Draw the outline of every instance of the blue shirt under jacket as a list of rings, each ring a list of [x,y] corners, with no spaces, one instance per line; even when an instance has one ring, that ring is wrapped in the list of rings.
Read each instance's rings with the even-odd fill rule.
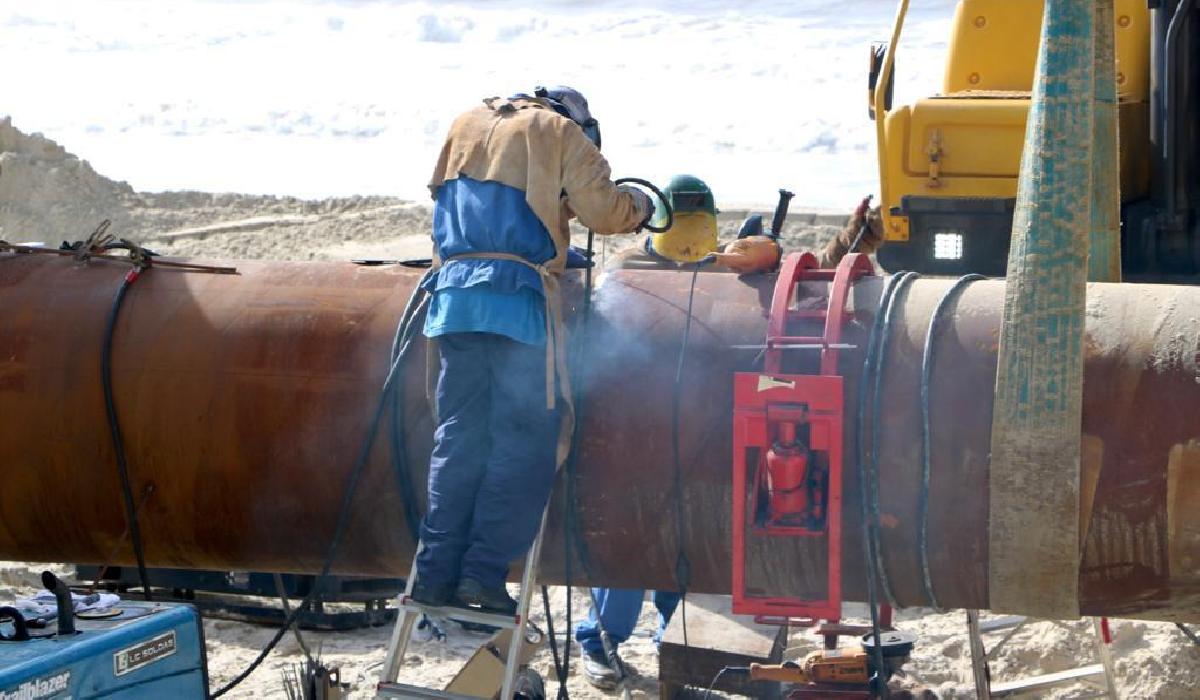
[[[424,329],[425,336],[434,337],[450,333],[481,332],[500,334],[522,343],[539,344],[546,342],[544,292],[540,276],[536,271],[514,260],[450,260],[425,282],[424,288],[432,294]],[[433,239],[438,256],[443,260],[467,253],[506,253],[518,255],[534,263],[543,263],[555,257],[554,244],[545,226],[528,205],[521,190],[498,183],[461,177],[444,183],[438,190],[433,217]]]

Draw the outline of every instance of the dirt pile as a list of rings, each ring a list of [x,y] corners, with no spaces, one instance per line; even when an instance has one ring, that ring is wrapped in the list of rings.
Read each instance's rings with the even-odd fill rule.
[[[111,180],[100,175],[85,161],[67,151],[53,141],[39,134],[26,135],[14,126],[9,117],[0,121],[0,237],[11,242],[41,241],[55,245],[64,239],[75,240],[85,238],[104,219],[113,219],[115,232],[124,229],[130,220],[122,199],[133,192],[128,184]]]

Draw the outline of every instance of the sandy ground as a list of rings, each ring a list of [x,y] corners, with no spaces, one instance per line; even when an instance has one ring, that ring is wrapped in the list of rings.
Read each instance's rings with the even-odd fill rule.
[[[1113,620],[1113,650],[1120,698],[1200,698],[1200,652],[1170,624]],[[925,698],[974,698],[964,612],[909,609],[897,614],[897,628],[917,634],[919,641],[906,678],[893,680],[893,687],[926,692]],[[1029,624],[1005,646],[991,666],[994,680],[1008,680],[1093,663],[1097,660],[1090,622],[1053,623],[1044,621]],[[343,681],[351,684],[352,698],[370,698],[385,656],[390,626],[337,633],[303,632],[306,643],[327,665],[339,668]],[[241,671],[276,632],[274,628],[220,620],[204,621],[211,686],[215,690]],[[446,640],[411,643],[403,680],[435,686],[447,683],[487,635],[463,631],[450,623]],[[653,606],[646,604],[634,637],[620,647],[633,675],[628,685],[634,698],[657,698],[657,655],[652,637],[656,623]],[[302,650],[289,634],[265,663],[227,698],[283,698],[282,671],[303,661]],[[0,564],[0,603],[34,592],[42,568],[69,575],[69,566],[4,562]],[[818,646],[818,640],[808,631],[792,630],[787,656],[799,659]],[[572,698],[618,698],[619,693],[598,691],[586,683],[575,668],[568,685]],[[552,588],[551,604],[555,627],[561,631],[565,626],[565,588]],[[1037,697],[1082,698],[1089,689],[1081,684],[1061,688]],[[543,649],[532,665],[546,679],[554,678],[550,651]],[[587,609],[587,592],[574,590],[573,609],[576,616]],[[864,622],[862,606],[848,605],[849,622]],[[542,629],[547,628],[539,596],[532,619]],[[579,664],[576,651],[572,669]],[[551,694],[558,684],[549,682]]]
[[[357,197],[309,201],[291,198],[187,192],[144,194],[100,176],[86,163],[47,139],[20,133],[7,120],[0,122],[0,238],[11,241],[44,241],[50,244],[84,238],[104,217],[114,220],[113,233],[143,243],[165,255],[218,259],[348,260],[362,258],[390,259],[428,256],[431,213],[429,205],[385,197]],[[1170,624],[1115,621],[1113,650],[1122,698],[1200,698],[1200,652]],[[964,613],[913,609],[898,613],[898,626],[920,638],[904,687],[929,689],[940,698],[973,698]],[[1009,642],[992,666],[997,679],[1061,670],[1095,662],[1093,639],[1083,621],[1062,626],[1043,621],[1026,627]],[[353,686],[352,697],[369,697],[384,658],[388,627],[341,633],[307,633],[309,644]],[[220,687],[249,663],[274,632],[271,628],[210,619],[205,623],[212,688]],[[485,637],[450,628],[448,640],[414,643],[410,648],[411,680],[428,685],[444,684]],[[653,607],[646,605],[637,635],[622,647],[622,655],[637,674],[631,685],[634,697],[658,696]],[[289,636],[265,664],[228,698],[282,698],[281,672],[302,659],[298,644]],[[792,216],[784,233],[788,250],[817,247],[840,228],[843,213],[809,211]],[[33,591],[41,565],[0,563],[0,603]],[[602,261],[641,240],[635,236],[605,238],[597,248]],[[569,685],[573,698],[599,698],[613,695],[594,690],[575,673]],[[565,630],[565,589],[554,589],[552,605],[554,627]],[[731,237],[747,211],[731,210],[721,214],[721,235]],[[791,655],[801,656],[816,645],[811,635],[798,630],[791,637]],[[546,679],[554,675],[549,653],[543,650],[533,665]],[[1042,697],[1080,697],[1082,686],[1071,686]],[[587,609],[585,592],[576,590],[573,607],[577,617]],[[539,600],[533,619],[545,628]]]

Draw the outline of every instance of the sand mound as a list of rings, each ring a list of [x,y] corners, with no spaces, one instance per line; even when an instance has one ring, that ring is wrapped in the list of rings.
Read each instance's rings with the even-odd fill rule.
[[[113,181],[100,175],[85,161],[67,151],[53,141],[38,134],[27,135],[13,126],[10,117],[0,122],[0,237],[11,242],[43,241],[54,245],[64,239],[75,240],[85,238],[104,218],[113,220],[116,232],[125,229],[129,220],[122,198],[133,191],[126,183]]]

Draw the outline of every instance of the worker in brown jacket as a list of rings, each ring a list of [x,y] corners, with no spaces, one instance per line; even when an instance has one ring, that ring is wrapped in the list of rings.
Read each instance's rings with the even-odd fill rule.
[[[435,399],[437,424],[429,474],[428,511],[421,525],[421,545],[412,598],[429,605],[460,604],[496,612],[514,612],[516,604],[504,589],[509,563],[524,554],[534,541],[558,468],[566,457],[573,421],[565,362],[565,341],[558,285],[570,243],[568,223],[574,217],[600,235],[638,231],[654,210],[647,194],[616,186],[600,149],[599,127],[582,95],[571,88],[538,89],[534,95],[487,99],[454,121],[429,183],[435,202],[433,234],[437,266],[423,287],[432,295],[423,332],[438,346],[439,364]]]

